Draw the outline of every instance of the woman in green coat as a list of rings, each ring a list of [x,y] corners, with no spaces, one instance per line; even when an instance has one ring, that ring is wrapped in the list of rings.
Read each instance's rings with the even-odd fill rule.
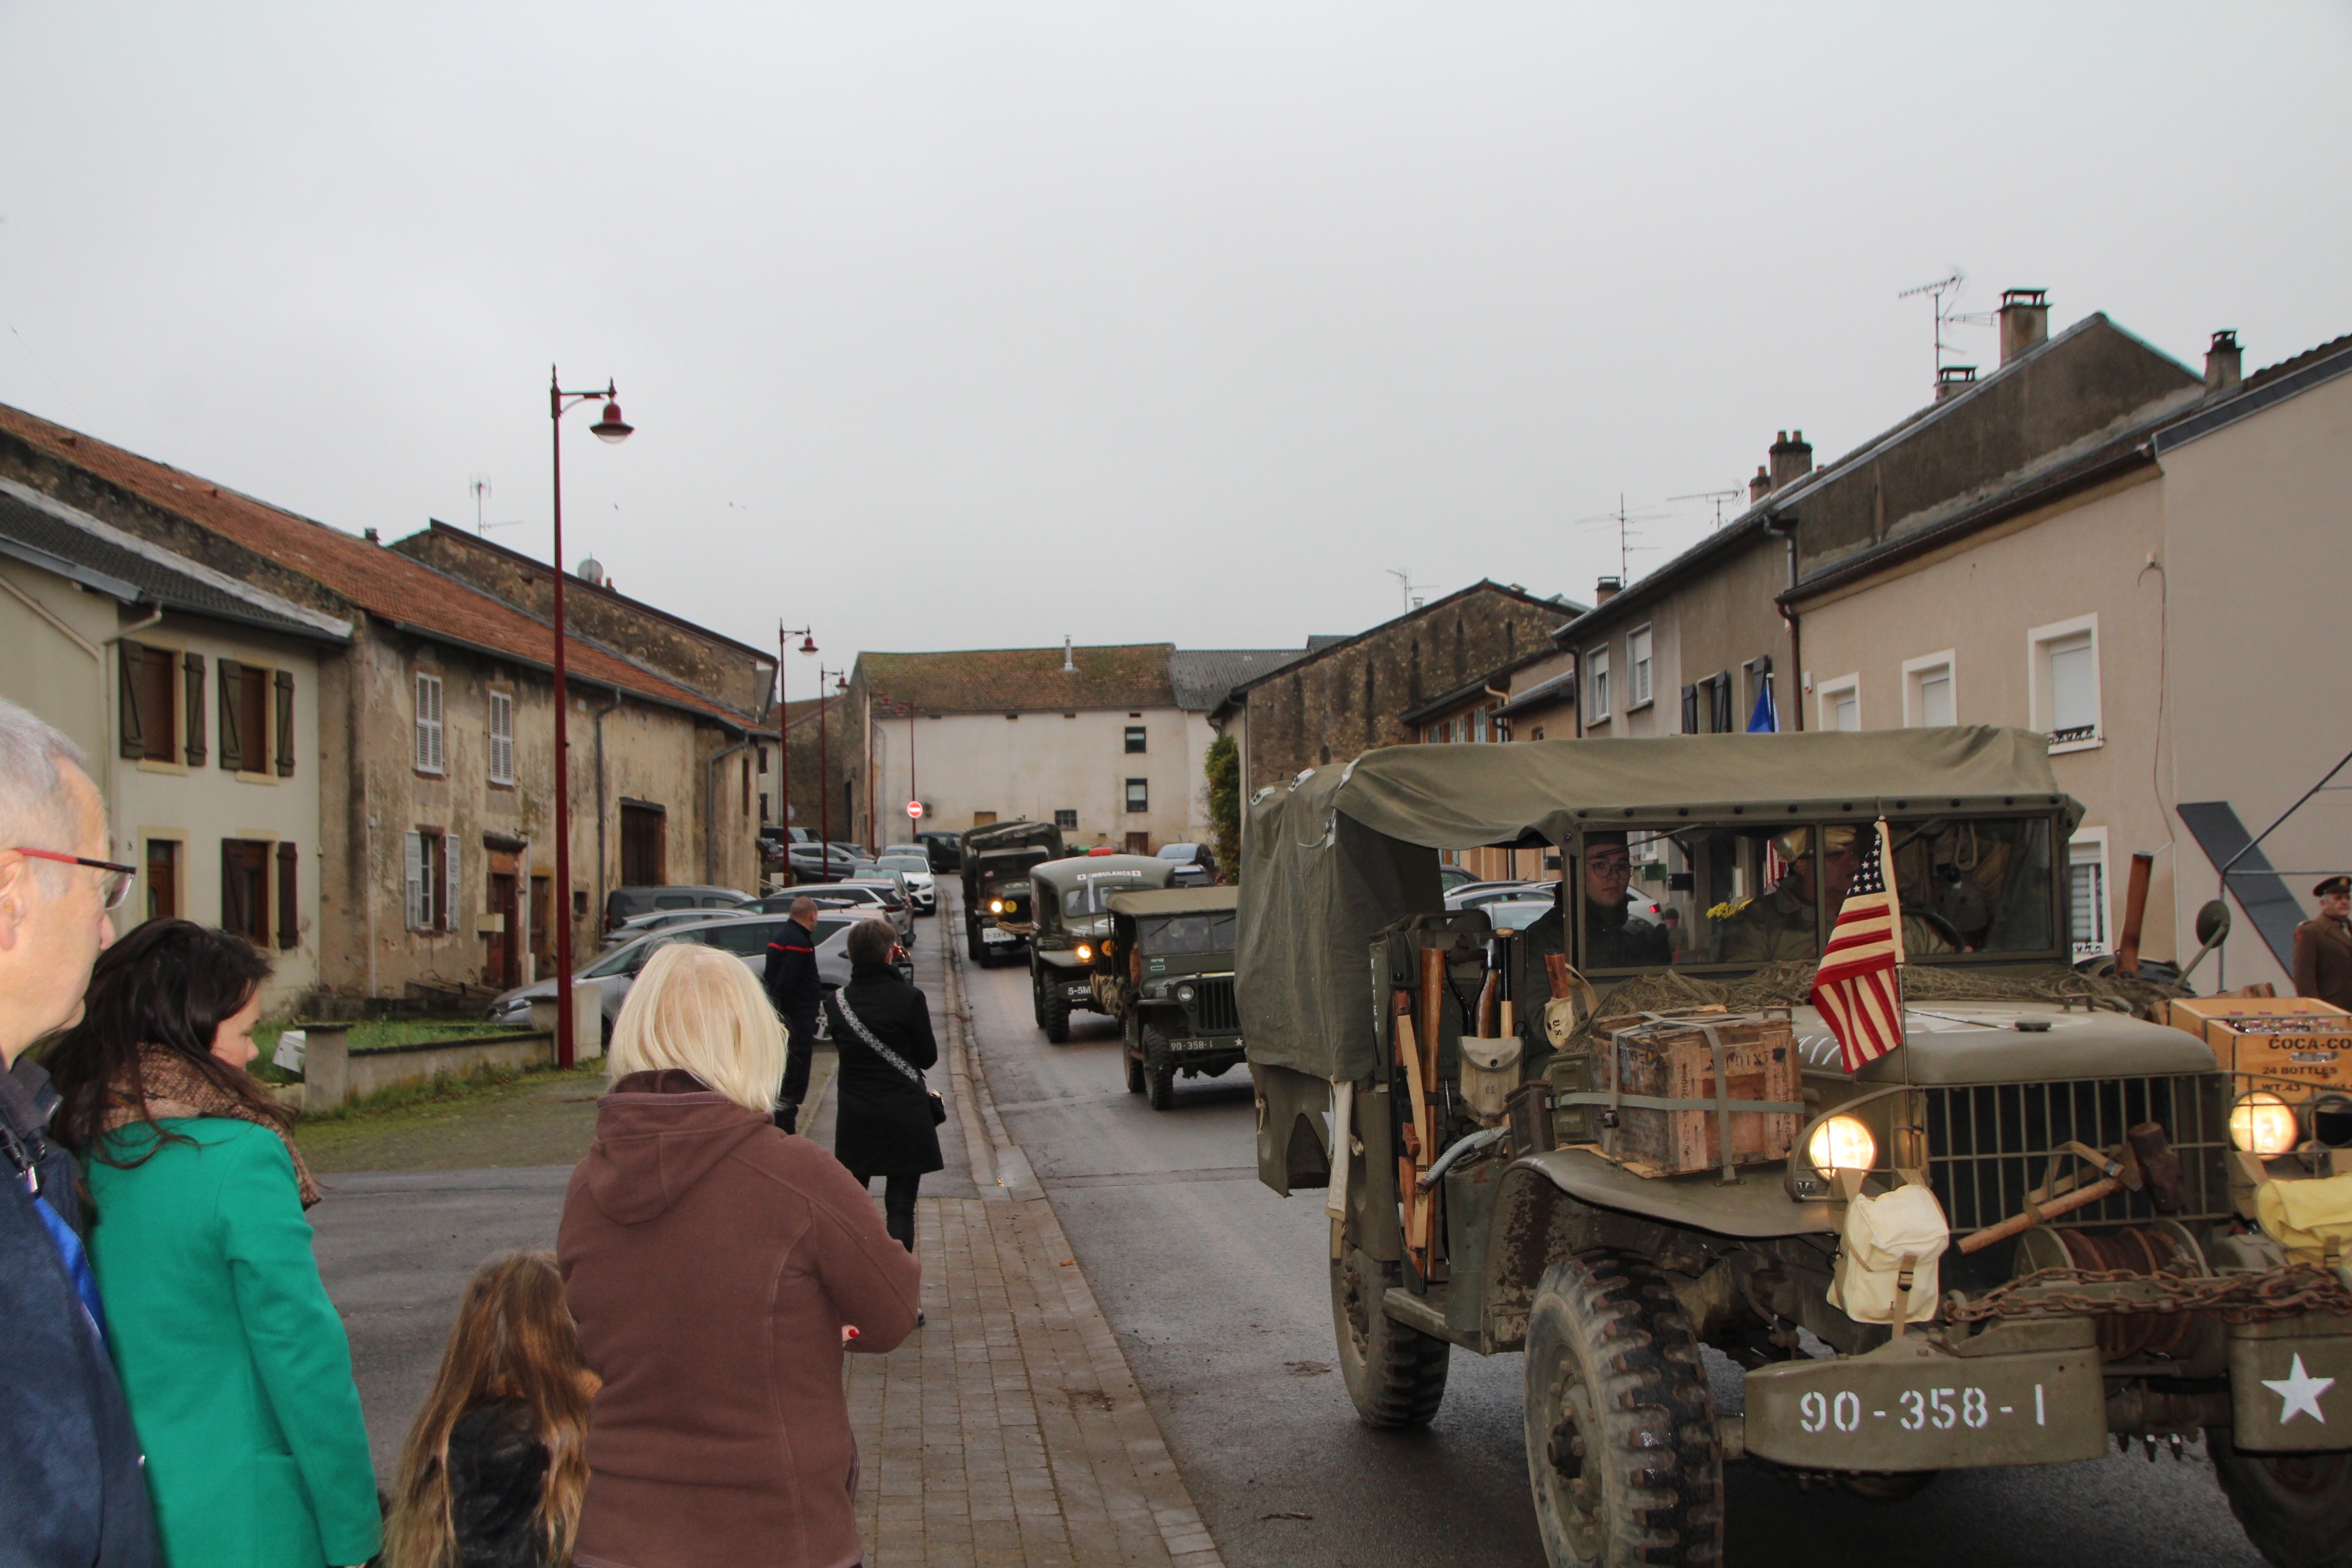
[[[61,1097],[57,1131],[83,1158],[96,1217],[89,1243],[110,1344],[146,1456],[161,1541],[170,1568],[350,1568],[377,1552],[381,1516],[346,1334],[318,1273],[303,1209],[319,1195],[289,1135],[290,1121],[246,1073],[268,960],[243,939],[182,921],[155,921],[112,945],[94,969],[85,1017],[47,1058]]]

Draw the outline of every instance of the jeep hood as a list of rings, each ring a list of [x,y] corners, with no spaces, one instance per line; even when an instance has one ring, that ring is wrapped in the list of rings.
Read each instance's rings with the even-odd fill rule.
[[[2179,1075],[2216,1071],[2214,1053],[2189,1032],[2109,1011],[2087,1011],[2039,1004],[1933,1001],[1906,1009],[1905,1046],[1853,1074],[1856,1082],[1951,1085]],[[1842,1074],[1842,1051],[1816,1009],[1797,1008],[1791,1016],[1806,1072]],[[2020,1022],[2047,1022],[2047,1030],[2018,1029]]]

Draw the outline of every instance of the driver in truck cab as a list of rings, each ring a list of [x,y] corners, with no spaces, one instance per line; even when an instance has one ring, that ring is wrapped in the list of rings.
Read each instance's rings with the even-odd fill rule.
[[[1817,876],[1811,827],[1795,827],[1772,837],[1773,848],[1788,868],[1769,892],[1745,904],[1719,926],[1721,963],[1759,963],[1813,960],[1821,956],[1820,910],[1826,909],[1825,920],[1832,923],[1860,865],[1864,828],[1847,824],[1822,827],[1822,849]],[[1906,908],[1903,919],[1903,939],[1906,954],[1949,952],[1953,945],[1925,921]]]

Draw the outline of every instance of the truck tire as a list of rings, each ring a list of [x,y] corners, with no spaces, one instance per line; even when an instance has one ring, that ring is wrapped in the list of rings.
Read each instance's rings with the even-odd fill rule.
[[[1049,984],[1045,982],[1041,965],[1040,994],[1041,1024],[1049,1043],[1059,1044],[1067,1043],[1070,1037],[1071,1005],[1058,981]]]
[[[1527,1457],[1540,1538],[1552,1568],[1622,1568],[1655,1564],[1713,1568],[1722,1558],[1725,1506],[1722,1459],[1711,1396],[1696,1338],[1666,1279],[1643,1258],[1596,1249],[1551,1263],[1539,1282],[1529,1313],[1525,1352]]]
[[[1142,1059],[1138,1021],[1131,1013],[1122,1022],[1122,1057],[1125,1068],[1126,1088],[1129,1093],[1139,1094],[1146,1092],[1147,1085]]]
[[[1450,1363],[1451,1344],[1389,1319],[1381,1305],[1383,1292],[1401,1279],[1401,1265],[1381,1263],[1350,1245],[1344,1258],[1330,1261],[1330,1293],[1339,1361],[1347,1389],[1361,1421],[1370,1427],[1390,1429],[1422,1426],[1433,1418],[1443,1402]]]
[[[2237,1451],[2226,1428],[2207,1428],[2206,1444],[2219,1483],[2250,1542],[2276,1568],[2335,1568],[2352,1563],[2352,1455],[2345,1452],[2266,1455]]]
[[[968,956],[978,965],[985,968],[988,963],[987,954],[976,922],[967,922]]]
[[[1176,1068],[1166,1036],[1155,1028],[1146,1028],[1142,1037],[1148,1102],[1154,1111],[1164,1111],[1172,1108]]]

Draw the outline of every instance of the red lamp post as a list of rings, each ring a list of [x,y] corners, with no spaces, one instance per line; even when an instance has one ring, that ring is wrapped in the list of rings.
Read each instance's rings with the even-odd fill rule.
[[[783,833],[786,852],[785,884],[791,886],[793,876],[791,857],[793,839],[790,804],[790,754],[789,713],[784,667],[791,637],[799,636],[803,640],[798,651],[804,656],[814,656],[820,651],[814,641],[811,628],[785,628],[780,616],[777,700],[780,745],[779,818]]]
[[[831,692],[824,684],[828,675],[835,677],[841,689],[845,690],[845,671],[829,670],[820,664],[819,752],[820,834],[819,880],[831,882],[829,806],[829,772],[826,749],[826,710]]]
[[[603,415],[590,428],[607,444],[618,444],[635,429],[623,419],[613,381],[602,391],[564,391],[551,365],[550,393],[553,493],[553,596],[554,808],[556,900],[557,1063],[567,1070],[577,1061],[572,1005],[573,960],[568,770],[568,702],[565,590],[566,575],[562,532],[561,418],[580,403],[604,398]]]

